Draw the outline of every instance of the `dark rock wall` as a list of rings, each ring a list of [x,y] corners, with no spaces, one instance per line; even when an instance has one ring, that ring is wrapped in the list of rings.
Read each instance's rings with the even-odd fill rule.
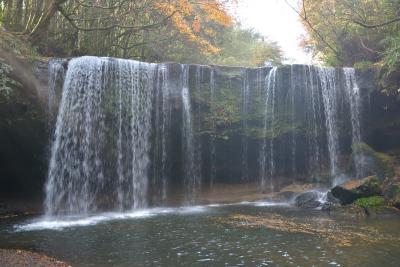
[[[236,183],[259,181],[259,153],[263,138],[262,134],[265,106],[265,78],[271,68],[250,69],[210,66],[190,65],[189,70],[189,80],[193,125],[197,142],[196,149],[199,154],[203,184],[208,184],[213,166],[215,167],[217,182]],[[53,112],[57,112],[57,107],[48,113],[49,95],[49,87],[43,86],[39,102],[27,97],[16,87],[15,92],[9,99],[1,96],[0,103],[0,192],[15,194],[41,194],[47,171],[49,146],[55,121]],[[374,71],[357,71],[357,80],[362,93],[363,112],[362,127],[365,140],[377,150],[400,150],[400,101],[392,96],[387,96],[379,92],[374,84]],[[309,137],[302,127],[290,128],[285,112],[288,107],[285,103],[290,87],[290,68],[301,70],[302,66],[284,66],[278,77],[277,100],[280,104],[282,116],[279,135],[275,137],[277,160],[277,177],[284,177],[279,182],[284,183],[291,182],[294,175],[300,181],[313,181],[308,156]],[[173,183],[181,184],[182,168],[182,107],[181,92],[182,82],[180,78],[182,70],[181,65],[173,63],[167,63],[170,79],[172,113],[168,176]],[[349,148],[351,143],[348,121],[349,111],[343,106],[343,124],[340,128],[342,139],[341,147],[345,154],[350,154]],[[300,94],[295,96],[295,107],[291,112],[295,114],[296,120],[303,121],[307,119],[303,111],[308,102]],[[36,62],[35,73],[43,85],[48,83],[49,75],[46,62]],[[293,130],[296,136],[296,148],[295,173],[293,173],[291,160],[287,152],[291,151]],[[295,76],[295,90],[300,91],[304,90],[304,79],[300,76]],[[57,88],[55,102],[59,101],[62,81],[56,80]],[[320,135],[321,150],[326,154],[326,137]],[[242,102],[245,86],[249,87],[247,104]],[[326,173],[327,159],[323,157],[322,161]],[[212,85],[214,89],[214,102],[211,101]],[[211,148],[213,142],[215,154],[213,159]],[[66,68],[68,63],[63,60],[62,65]]]

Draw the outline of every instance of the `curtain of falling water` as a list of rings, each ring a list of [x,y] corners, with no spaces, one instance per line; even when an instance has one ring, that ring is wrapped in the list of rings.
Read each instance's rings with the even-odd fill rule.
[[[248,130],[248,121],[249,97],[249,92],[250,88],[249,81],[248,72],[245,68],[243,75],[242,94],[242,111],[241,109],[242,115],[242,148],[241,171],[241,179],[243,182],[247,182],[249,178],[248,175],[248,136],[247,138]]]
[[[48,85],[49,89],[48,94],[48,123],[49,131],[54,133],[54,126],[57,116],[59,97],[60,92],[58,92],[58,87],[63,87],[59,84],[64,80],[65,76],[65,70],[63,66],[63,61],[58,59],[54,59],[49,61],[49,80]]]
[[[355,75],[355,70],[352,68],[344,68],[343,71],[345,76],[346,90],[350,104],[350,108],[352,129],[352,141],[353,145],[362,142],[361,130],[360,121],[361,103],[359,87],[358,86]],[[359,179],[365,176],[365,162],[361,155],[354,156],[354,160],[356,171],[356,175]]]
[[[290,82],[285,84],[286,88],[279,83],[283,81],[277,78],[277,74],[284,75],[282,68],[274,68],[266,76],[264,131],[265,138],[262,142],[259,159],[260,167],[260,183],[262,188],[266,188],[266,180],[271,181],[269,186],[272,190],[274,186],[273,181],[277,171],[276,166],[285,166],[286,171],[290,167],[293,177],[296,173],[298,154],[309,158],[304,162],[308,162],[308,175],[316,175],[315,179],[319,182],[320,168],[324,163],[324,159],[328,159],[331,183],[340,178],[343,172],[340,165],[339,159],[341,155],[340,146],[344,141],[341,133],[343,125],[347,120],[343,112],[350,111],[351,117],[349,121],[351,129],[351,143],[356,144],[362,141],[361,136],[360,118],[361,100],[354,69],[344,68],[341,72],[337,69],[321,67],[293,65],[290,69],[290,77],[284,78]],[[289,145],[287,141],[279,141],[275,136],[277,130],[282,130],[277,123],[282,123],[282,112],[290,111],[288,122],[291,126]],[[298,123],[302,123],[306,134],[305,145],[306,151],[298,151],[298,142],[299,135],[296,129]],[[363,174],[363,165],[362,158],[355,158],[356,176],[361,178]],[[279,157],[279,153],[292,156]],[[290,158],[290,162],[282,162],[282,160]],[[341,77],[344,77],[344,83],[342,83]]]
[[[212,187],[215,181],[216,177],[216,147],[216,138],[214,133],[210,137],[210,186]],[[211,69],[210,78],[210,93],[211,113],[214,115],[215,111],[214,107],[216,99],[216,95],[215,72],[214,68]],[[216,123],[214,118],[213,116],[211,123],[212,130],[216,131]]]
[[[199,163],[194,161],[198,158],[196,155],[200,151],[195,151],[195,143],[193,130],[192,113],[191,102],[189,90],[189,65],[182,65],[182,90],[181,94],[182,98],[182,110],[183,114],[182,129],[182,142],[183,154],[182,152],[183,160],[184,176],[183,178],[185,186],[185,199],[187,203],[194,203],[196,196],[198,190],[200,186],[200,175],[197,166]]]
[[[267,148],[267,139],[268,138],[264,137],[261,148],[260,153],[260,173],[261,187],[263,190],[266,188],[267,178],[270,182],[269,186],[272,191],[273,189],[273,183],[272,179],[274,174],[274,165],[273,142],[273,138],[269,138],[269,148]],[[277,68],[275,67],[267,74],[266,79],[266,94],[264,120],[264,131],[263,129],[264,136],[267,136],[267,131],[274,128],[270,126],[273,124],[274,110],[274,95],[276,84],[276,76]],[[267,171],[267,158],[269,159],[269,165]],[[269,122],[270,117],[273,119]],[[270,133],[271,137],[274,133]],[[269,155],[267,156],[267,152]]]
[[[152,151],[151,187],[153,200],[165,202],[168,196],[169,180],[177,173],[175,157],[182,157],[182,181],[186,203],[193,203],[201,186],[203,168],[200,137],[202,123],[202,113],[207,111],[212,114],[210,124],[212,131],[216,131],[215,106],[220,97],[218,85],[224,86],[224,79],[216,83],[216,67],[208,67],[181,65],[178,72],[168,64],[150,64],[133,61],[106,58],[82,57],[70,61],[64,84],[52,151],[46,188],[46,214],[75,213],[88,213],[103,209],[125,210],[147,206],[149,155]],[[342,125],[351,125],[351,144],[362,141],[360,122],[361,98],[353,69],[338,69],[295,65],[288,68],[273,68],[265,75],[264,90],[256,89],[254,79],[260,79],[260,69],[255,76],[253,70],[247,69],[242,72],[242,84],[235,85],[241,98],[239,111],[243,119],[240,123],[242,137],[237,159],[241,167],[237,179],[250,180],[248,167],[254,143],[246,134],[256,125],[253,118],[248,120],[256,108],[252,100],[263,92],[262,119],[258,122],[264,138],[260,140],[260,150],[258,154],[260,183],[263,190],[268,188],[273,190],[278,177],[303,173],[314,176],[319,181],[323,166],[328,164],[332,180],[342,173],[339,160],[343,143]],[[207,168],[211,186],[217,181],[216,146],[223,147],[225,140],[217,140],[214,132],[209,137],[210,155]],[[194,102],[193,95],[200,92],[203,83],[209,85],[209,109],[202,110],[201,102]],[[52,87],[61,72],[61,65],[50,65],[51,74],[50,83]],[[362,159],[354,158],[358,177],[362,177]],[[203,68],[210,68],[210,77],[203,81]],[[183,148],[180,152],[173,149],[174,142],[180,142]],[[178,106],[182,110],[181,116],[173,112]],[[347,109],[352,118],[348,121],[344,116]],[[176,126],[181,127],[181,134],[176,136]],[[297,132],[298,125],[304,132],[303,136]],[[218,166],[220,175],[224,173],[223,166]],[[182,140],[175,140],[180,135]]]
[[[157,82],[155,96],[155,137],[153,145],[153,185],[154,189],[153,196],[157,201],[165,202],[167,198],[168,177],[170,172],[169,161],[170,141],[169,143],[171,127],[172,105],[170,99],[171,89],[168,81],[169,73],[168,65],[164,64],[159,64],[157,72]]]
[[[156,65],[125,60],[90,57],[81,57],[70,61],[63,88],[63,92],[56,126],[55,137],[52,148],[48,179],[46,186],[46,214],[51,215],[65,213],[83,214],[96,211],[100,208],[129,209],[146,206],[148,154],[150,146],[149,138],[150,134],[153,85],[153,81]]]
[[[321,84],[321,89],[323,98],[324,108],[325,120],[327,131],[327,142],[329,154],[330,163],[331,177],[333,179],[339,175],[338,162],[339,145],[339,141],[337,119],[337,93],[336,74],[334,68],[318,68],[318,74]]]

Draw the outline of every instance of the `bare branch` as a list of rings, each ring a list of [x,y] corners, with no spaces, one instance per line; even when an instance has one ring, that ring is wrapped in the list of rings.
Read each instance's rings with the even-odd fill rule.
[[[61,14],[65,17],[67,21],[69,21],[72,26],[73,27],[77,30],[80,31],[84,31],[88,32],[93,31],[102,31],[109,30],[117,28],[124,29],[130,29],[133,31],[139,31],[159,26],[165,23],[179,11],[175,11],[160,21],[155,23],[144,25],[139,26],[127,25],[115,24],[107,26],[101,27],[85,28],[81,27],[76,24],[74,19],[72,18],[60,7],[59,10]]]
[[[327,47],[335,53],[335,55],[339,57],[339,54],[337,50],[330,44],[326,41],[324,37],[320,34],[318,30],[316,30],[308,19],[306,14],[305,4],[305,0],[302,0],[302,4],[304,15],[304,16],[302,15],[300,11],[299,11],[294,7],[286,0],[284,0],[287,5],[295,12],[296,12],[303,21],[307,23],[307,24],[310,28],[321,40]]]
[[[350,20],[354,23],[365,28],[371,29],[376,28],[377,28],[389,25],[395,23],[400,22],[400,17],[397,17],[397,18],[377,24],[367,24],[357,20]]]

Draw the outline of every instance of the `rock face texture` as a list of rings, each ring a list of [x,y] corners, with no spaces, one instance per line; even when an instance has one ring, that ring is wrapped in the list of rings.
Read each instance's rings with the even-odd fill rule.
[[[20,197],[30,197],[33,195],[40,195],[43,189],[43,184],[45,180],[48,157],[47,152],[49,137],[47,129],[47,117],[46,113],[47,101],[48,62],[38,62],[34,63],[34,70],[30,77],[35,77],[36,82],[32,80],[32,84],[41,84],[40,92],[30,88],[25,88],[22,84],[15,82],[9,83],[10,93],[6,95],[2,93],[0,93],[0,172],[0,193],[3,195],[20,195]],[[32,70],[25,69],[27,72]],[[0,68],[5,66],[0,65]]]

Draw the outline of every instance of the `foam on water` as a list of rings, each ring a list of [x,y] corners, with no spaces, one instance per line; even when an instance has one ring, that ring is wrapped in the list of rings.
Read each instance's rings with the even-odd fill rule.
[[[111,221],[147,218],[169,214],[182,215],[201,213],[209,212],[212,208],[216,208],[228,206],[238,206],[242,205],[260,207],[285,206],[290,206],[289,202],[257,201],[254,202],[244,201],[237,203],[216,203],[205,205],[174,207],[152,208],[135,210],[130,212],[107,212],[89,216],[74,215],[53,217],[49,216],[44,216],[40,218],[28,221],[22,224],[14,225],[14,232],[49,230],[61,230],[73,227],[78,227],[91,226]]]
[[[103,213],[91,216],[65,216],[53,217],[45,216],[27,223],[13,226],[15,231],[26,231],[49,230],[61,230],[67,228],[74,227],[91,226],[110,221],[132,219],[147,218],[167,214],[186,214],[201,213],[207,211],[207,206],[184,206],[186,207],[168,208],[158,208],[142,209],[129,212],[113,212]]]

